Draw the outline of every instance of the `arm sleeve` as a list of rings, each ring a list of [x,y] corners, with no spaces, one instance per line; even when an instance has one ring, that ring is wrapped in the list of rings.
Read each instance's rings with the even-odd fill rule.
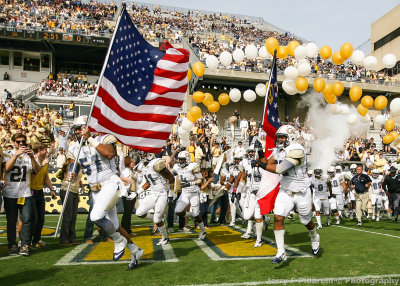
[[[295,165],[290,161],[286,159],[281,162],[281,163],[276,165],[276,173],[278,174],[282,174],[286,172],[290,169],[294,167]]]

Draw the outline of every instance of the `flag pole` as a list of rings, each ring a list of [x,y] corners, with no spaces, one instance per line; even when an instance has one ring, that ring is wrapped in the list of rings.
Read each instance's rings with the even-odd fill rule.
[[[87,127],[92,115],[92,113],[94,106],[95,100],[97,96],[100,87],[100,83],[104,75],[112,45],[113,45],[116,33],[117,32],[122,15],[126,8],[126,3],[123,2],[121,8],[113,33],[103,66],[98,80],[96,89],[91,105],[90,111],[86,122],[85,127]],[[58,221],[54,236],[55,238],[57,237],[59,228],[62,220],[69,194],[72,181],[69,177],[68,185],[64,200]],[[83,134],[82,133],[79,147],[78,152],[74,160],[73,169],[72,167],[72,172],[75,172],[76,167],[77,163],[77,159],[78,159],[81,151],[84,140]]]
[[[266,108],[269,94],[270,89],[270,85],[272,78],[273,71],[275,67],[276,63],[276,56],[277,50],[274,51],[273,59],[273,63],[269,77],[267,88],[267,92],[265,98],[264,105],[263,114],[261,122],[260,129],[262,129],[263,128],[265,113]]]

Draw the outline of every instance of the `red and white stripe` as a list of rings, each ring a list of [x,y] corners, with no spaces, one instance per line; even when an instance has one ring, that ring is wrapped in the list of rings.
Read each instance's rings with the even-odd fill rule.
[[[187,89],[187,77],[189,54],[186,50],[169,48],[163,58],[158,61],[154,74],[154,81],[143,105],[136,106],[128,102],[120,96],[113,83],[104,77],[101,79],[98,93],[95,99],[93,110],[89,123],[89,127],[91,131],[110,134],[114,135],[120,142],[136,149],[154,153],[159,153],[170,135],[172,128],[184,99]]]

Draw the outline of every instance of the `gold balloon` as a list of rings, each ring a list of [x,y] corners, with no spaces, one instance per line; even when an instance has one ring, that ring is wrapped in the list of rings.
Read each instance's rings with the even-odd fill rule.
[[[385,123],[385,128],[387,132],[388,132],[392,131],[395,126],[395,122],[394,120],[390,118],[391,119],[388,119]]]
[[[337,99],[335,95],[332,93],[331,93],[327,95],[324,95],[325,99],[327,103],[332,104],[336,103]]]
[[[210,112],[214,113],[218,111],[220,107],[220,104],[216,101],[212,101],[207,107],[209,111]]]
[[[279,46],[277,52],[277,57],[280,59],[285,59],[288,55],[289,52],[288,47],[284,46]]]
[[[191,80],[192,76],[192,72],[190,68],[189,67],[187,75],[188,81],[189,82]]]
[[[287,48],[288,46],[289,55],[294,56],[294,53],[295,49],[301,44],[297,41],[295,40],[293,40],[289,42]]]
[[[204,93],[200,91],[195,91],[197,92],[194,92],[192,97],[193,99],[196,103],[200,103],[204,100],[205,96],[205,94]]]
[[[325,82],[322,78],[318,78],[314,80],[313,85],[314,90],[319,93],[322,92],[325,86]]]
[[[198,120],[190,113],[190,111],[186,113],[186,118],[187,116],[188,120],[194,123]]]
[[[202,117],[202,113],[201,109],[197,106],[193,106],[189,111],[190,114],[197,120],[201,118]]]
[[[226,105],[230,102],[230,98],[228,94],[224,93],[220,94],[218,98],[218,102],[222,105]]]
[[[213,96],[209,93],[205,93],[205,97],[203,101],[203,103],[206,107],[207,106],[212,102],[214,101],[214,100]]]
[[[361,104],[366,108],[371,108],[373,106],[374,102],[373,98],[370,96],[363,96],[363,98],[361,100]]]
[[[308,80],[304,77],[301,76],[296,79],[296,88],[301,92],[306,91],[308,87]]]
[[[392,134],[386,134],[385,136],[384,134],[383,140],[382,140],[384,144],[388,144],[387,145],[391,143],[392,143],[395,138],[392,138],[394,137],[390,135]]]
[[[332,61],[334,64],[339,65],[343,64],[343,63],[345,59],[341,57],[341,56],[339,51],[335,51],[337,52],[333,53],[332,57]]]
[[[353,46],[349,43],[345,43],[341,46],[340,50],[340,54],[343,59],[349,59],[351,56],[353,52]]]
[[[323,92],[324,96],[331,96],[329,95],[333,94],[333,86],[330,84],[325,84],[325,86],[322,92]]]
[[[199,62],[195,62],[192,67],[193,71],[193,72],[197,77],[201,77],[203,76],[205,71],[205,67],[203,63],[198,61]]]
[[[375,101],[374,102],[375,108],[378,110],[382,110],[387,106],[388,102],[387,98],[386,97],[381,95],[381,96],[376,97]]]
[[[394,141],[399,135],[396,131],[392,131],[391,133],[390,131],[390,134],[393,138]]]
[[[330,58],[332,54],[332,49],[328,46],[324,45],[326,46],[321,47],[320,52],[321,57],[326,60]]]
[[[365,116],[367,114],[368,108],[365,107],[361,104],[360,103],[357,107],[357,109],[358,113],[362,116]]]
[[[361,98],[362,94],[362,89],[358,86],[355,86],[351,87],[351,88],[349,92],[350,99],[354,102],[358,101]]]
[[[272,55],[274,54],[274,51],[278,49],[279,45],[279,44],[278,40],[273,37],[271,37],[266,40],[266,48],[268,52]]]
[[[336,96],[340,96],[343,92],[344,91],[344,87],[342,83],[340,82],[335,82],[333,85],[333,92]]]

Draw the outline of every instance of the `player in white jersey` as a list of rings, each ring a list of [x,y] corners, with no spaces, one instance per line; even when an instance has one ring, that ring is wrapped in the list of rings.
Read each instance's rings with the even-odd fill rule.
[[[180,196],[177,201],[175,209],[176,214],[181,217],[194,217],[201,230],[198,238],[202,240],[205,238],[206,234],[204,223],[200,215],[200,210],[199,206],[200,202],[200,186],[202,182],[203,177],[200,171],[200,166],[194,162],[190,163],[190,156],[189,152],[185,151],[181,151],[178,155],[178,163],[174,164],[173,171],[175,175],[177,175],[180,182],[180,185],[182,192]],[[192,212],[186,212],[185,209],[190,203]]]
[[[88,128],[82,131],[82,127],[87,120],[83,117],[78,117],[74,124],[75,135],[79,143],[82,135],[85,141],[79,154],[78,161],[83,171],[87,176],[88,182],[93,192],[93,207],[89,217],[102,231],[114,240],[114,252],[113,259],[118,260],[123,256],[125,247],[128,247],[131,253],[131,261],[128,266],[131,270],[136,267],[140,258],[143,254],[143,250],[139,248],[131,240],[129,235],[119,224],[116,206],[121,197],[127,195],[127,191],[124,184],[118,176],[114,157],[115,155],[115,148],[116,138],[111,135],[104,135],[93,137]],[[68,156],[72,159],[76,159],[80,145],[76,144],[69,148]],[[72,172],[68,175],[70,179],[74,179],[75,173]]]
[[[314,170],[314,176],[311,180],[310,185],[313,191],[313,203],[315,208],[316,214],[316,218],[318,225],[317,229],[322,229],[322,226],[320,213],[322,208],[324,213],[328,216],[327,221],[327,225],[331,224],[330,223],[330,211],[328,198],[331,192],[331,182],[329,176],[324,176],[323,171],[321,167],[316,167]]]
[[[340,172],[335,172],[335,168],[331,165],[328,170],[328,174],[330,178],[331,186],[331,195],[329,201],[331,210],[334,215],[336,219],[336,224],[339,225],[340,223],[340,219],[342,215],[342,211],[344,210],[345,198],[345,194],[347,198],[348,191],[347,186],[344,175]]]
[[[153,153],[148,153],[146,157],[143,161],[145,167],[142,169],[143,175],[146,181],[137,191],[138,196],[146,190],[150,190],[150,194],[140,201],[139,206],[136,211],[136,215],[139,217],[148,219],[152,221],[156,224],[162,235],[162,237],[156,245],[163,245],[168,244],[169,240],[165,224],[164,225],[163,219],[164,213],[167,207],[168,201],[168,193],[170,188],[170,184],[174,184],[174,177],[167,167],[165,160],[155,157]],[[154,208],[154,214],[148,212]]]
[[[354,190],[350,190],[348,193],[349,207],[349,213],[350,219],[354,219],[353,218],[355,214],[355,204],[356,206],[355,198],[355,194],[354,196],[355,191]],[[356,171],[357,165],[355,164],[351,164],[350,167],[350,171],[346,172],[345,175],[346,175],[345,178],[348,179],[347,184],[349,187],[351,179],[356,175]]]
[[[241,198],[241,194],[237,192],[233,193],[234,186],[233,186],[236,179],[240,172],[240,168],[239,166],[242,159],[242,157],[240,156],[234,156],[234,162],[229,168],[228,181],[225,185],[228,190],[229,194],[229,201],[231,217],[231,221],[229,226],[234,227],[235,225],[237,211],[241,213],[239,202]]]
[[[280,189],[275,201],[274,216],[274,231],[276,243],[278,250],[276,255],[271,263],[280,263],[287,260],[284,243],[284,220],[291,210],[296,209],[299,215],[300,222],[309,230],[313,255],[318,255],[320,248],[320,238],[316,231],[316,227],[312,219],[311,210],[312,198],[310,189],[307,184],[306,161],[306,155],[303,146],[297,142],[298,134],[296,129],[289,125],[283,125],[276,132],[276,151],[274,156],[271,156],[268,160],[263,158],[261,161],[257,161],[257,165],[272,173],[281,174]]]
[[[383,181],[383,177],[379,171],[378,169],[373,169],[372,172],[372,176],[371,181],[372,179],[371,187],[372,191],[370,195],[371,202],[372,208],[372,220],[375,220],[375,213],[376,215],[376,221],[380,221],[380,212],[382,209],[387,210],[388,208],[388,200],[386,194],[383,189],[382,186]]]

